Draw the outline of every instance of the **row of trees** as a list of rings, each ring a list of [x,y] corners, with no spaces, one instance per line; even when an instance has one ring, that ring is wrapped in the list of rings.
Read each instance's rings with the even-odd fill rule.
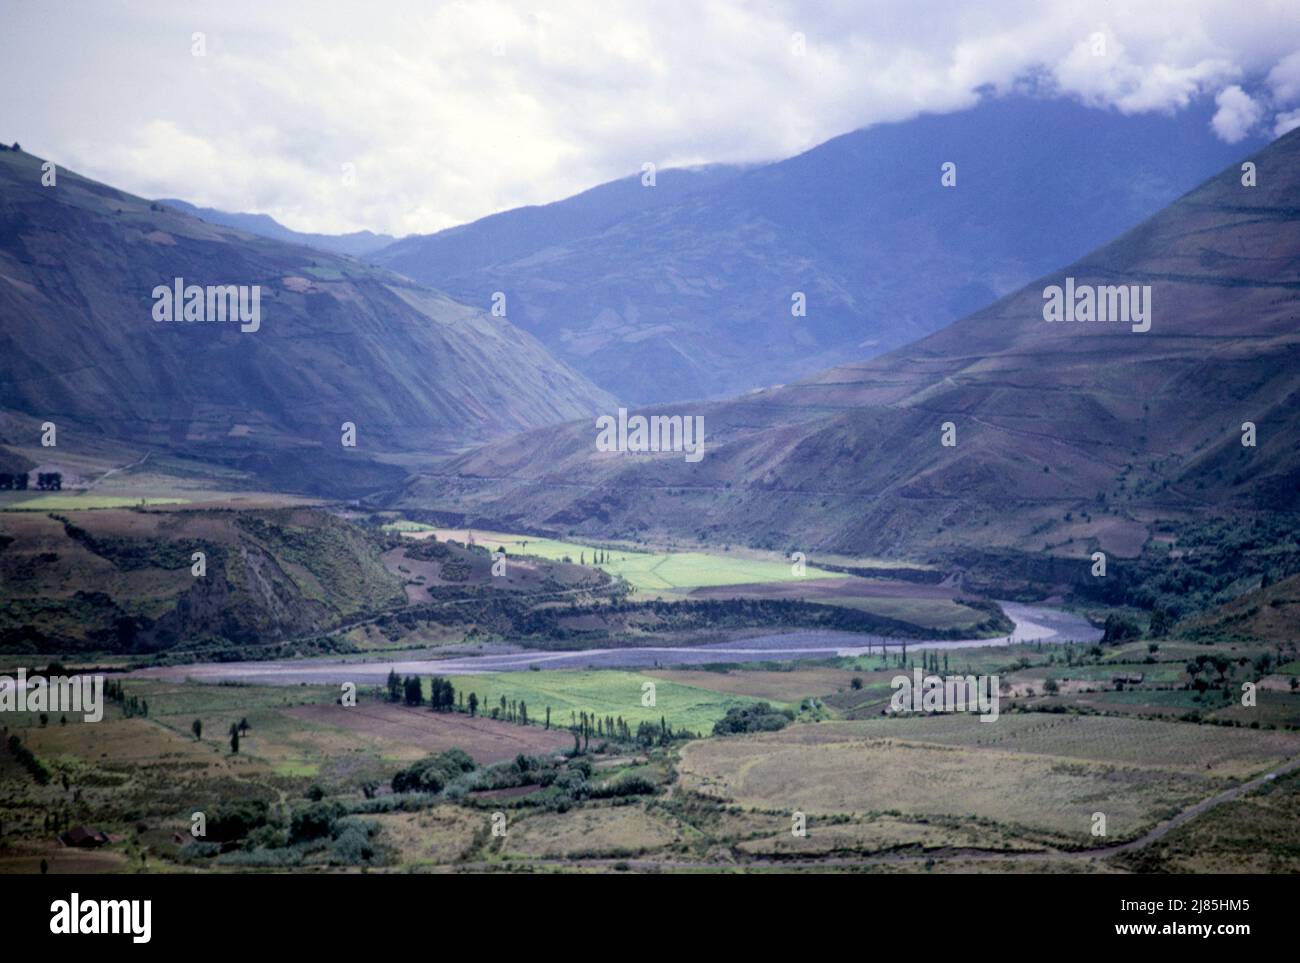
[[[122,683],[111,679],[105,681],[105,696],[112,701],[118,703],[126,717],[140,716],[148,717],[149,711],[148,702],[136,696],[127,694]]]
[[[241,736],[246,735],[250,726],[245,716],[237,723],[231,723],[228,732],[232,754],[238,754]],[[201,720],[195,719],[190,726],[196,740],[201,740],[202,736],[203,725]]]
[[[5,472],[0,472],[0,490],[15,490],[22,491],[28,489],[28,473],[24,472],[13,473]],[[61,491],[62,477],[61,472],[49,472],[47,473],[38,473],[36,489],[44,491]]]
[[[389,701],[394,703],[401,702],[409,706],[419,706],[425,704],[421,679],[415,676],[399,677],[394,670],[390,670],[386,683]],[[440,676],[434,676],[431,680],[429,703],[432,711],[454,711],[457,707],[457,693],[450,680]],[[477,698],[471,697],[471,706],[477,706]],[[464,709],[462,692],[461,696],[462,702],[460,709]]]
[[[570,730],[574,733],[575,751],[585,751],[592,737],[621,742],[636,742],[647,747],[657,744],[662,745],[688,734],[674,732],[662,716],[658,725],[643,720],[634,731],[629,723],[620,716],[599,716],[593,713],[571,711]],[[431,680],[430,708],[434,711],[462,711],[473,717],[478,715],[482,702],[476,693],[457,693],[449,679],[434,675]],[[425,704],[421,679],[414,676],[401,677],[391,669],[386,681],[387,701],[415,707]],[[525,700],[512,700],[503,694],[498,704],[490,709],[490,718],[526,725],[539,721],[530,716]],[[546,705],[543,725],[548,731],[552,726],[552,709]]]

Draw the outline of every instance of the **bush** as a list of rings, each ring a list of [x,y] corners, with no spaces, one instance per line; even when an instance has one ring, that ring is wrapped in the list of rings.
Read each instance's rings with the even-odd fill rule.
[[[590,788],[589,797],[593,799],[616,798],[637,795],[654,794],[657,790],[657,786],[646,777],[638,775],[631,775],[612,782]]]
[[[313,803],[305,808],[295,812],[291,820],[290,831],[290,842],[294,843],[306,840],[317,839],[332,835],[335,822],[346,813],[346,808],[338,801],[323,801]]]
[[[223,804],[215,808],[207,822],[207,839],[217,842],[231,841],[242,838],[268,822],[269,816],[269,807],[267,802],[260,800],[242,800],[235,802]]]
[[[787,710],[779,710],[767,703],[756,703],[751,705],[729,709],[724,717],[715,723],[713,731],[714,735],[725,735],[751,732],[774,731],[784,728],[792,719],[792,714]]]
[[[300,850],[293,848],[238,850],[220,856],[217,860],[218,864],[239,866],[277,868],[300,866],[304,857]]]
[[[1107,616],[1104,626],[1103,643],[1116,643],[1141,637],[1141,630],[1135,621],[1130,618],[1116,614],[1112,614]]]
[[[381,858],[381,849],[375,840],[380,828],[377,823],[355,818],[348,818],[338,822],[335,827],[335,838],[331,848],[330,862],[335,864],[350,865],[372,863]]]
[[[451,749],[439,754],[426,757],[401,770],[393,777],[392,788],[395,793],[416,792],[440,792],[449,783],[461,774],[474,771],[476,766],[471,757],[461,749]]]

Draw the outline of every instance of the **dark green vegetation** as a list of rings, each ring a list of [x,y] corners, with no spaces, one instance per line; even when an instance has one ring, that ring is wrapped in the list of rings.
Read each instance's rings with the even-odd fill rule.
[[[775,731],[783,728],[793,720],[795,714],[789,710],[778,710],[766,703],[757,703],[751,706],[731,708],[724,718],[715,723],[713,734],[719,736],[752,732]]]

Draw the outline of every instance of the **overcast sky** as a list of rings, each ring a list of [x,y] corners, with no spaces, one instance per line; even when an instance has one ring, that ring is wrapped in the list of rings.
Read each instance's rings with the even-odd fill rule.
[[[778,159],[870,123],[970,107],[981,89],[1004,93],[1024,86],[1127,112],[1179,110],[1195,101],[1218,104],[1212,126],[1225,141],[1300,126],[1300,9],[1295,1],[1076,3],[1024,0],[749,3],[710,0],[549,2],[206,2],[75,3],[56,0],[0,0],[0,139],[147,198],[172,196],[223,209],[268,213],[297,230],[337,232],[366,228],[398,234],[434,231],[517,205],[552,201],[654,162],[660,166]]]

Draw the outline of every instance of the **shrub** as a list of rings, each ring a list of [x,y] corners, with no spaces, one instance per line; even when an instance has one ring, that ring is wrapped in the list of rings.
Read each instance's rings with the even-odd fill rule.
[[[730,708],[724,717],[715,723],[713,731],[714,735],[725,735],[750,732],[775,731],[784,728],[792,719],[792,714],[787,710],[779,710],[767,703],[757,703],[750,705]]]
[[[459,775],[476,770],[476,766],[471,757],[461,749],[451,749],[439,754],[426,757],[401,770],[393,777],[392,788],[395,793],[414,792],[438,792]]]
[[[295,812],[291,820],[290,831],[290,842],[296,842],[320,838],[332,835],[334,824],[346,812],[346,808],[338,801],[319,801]]]

